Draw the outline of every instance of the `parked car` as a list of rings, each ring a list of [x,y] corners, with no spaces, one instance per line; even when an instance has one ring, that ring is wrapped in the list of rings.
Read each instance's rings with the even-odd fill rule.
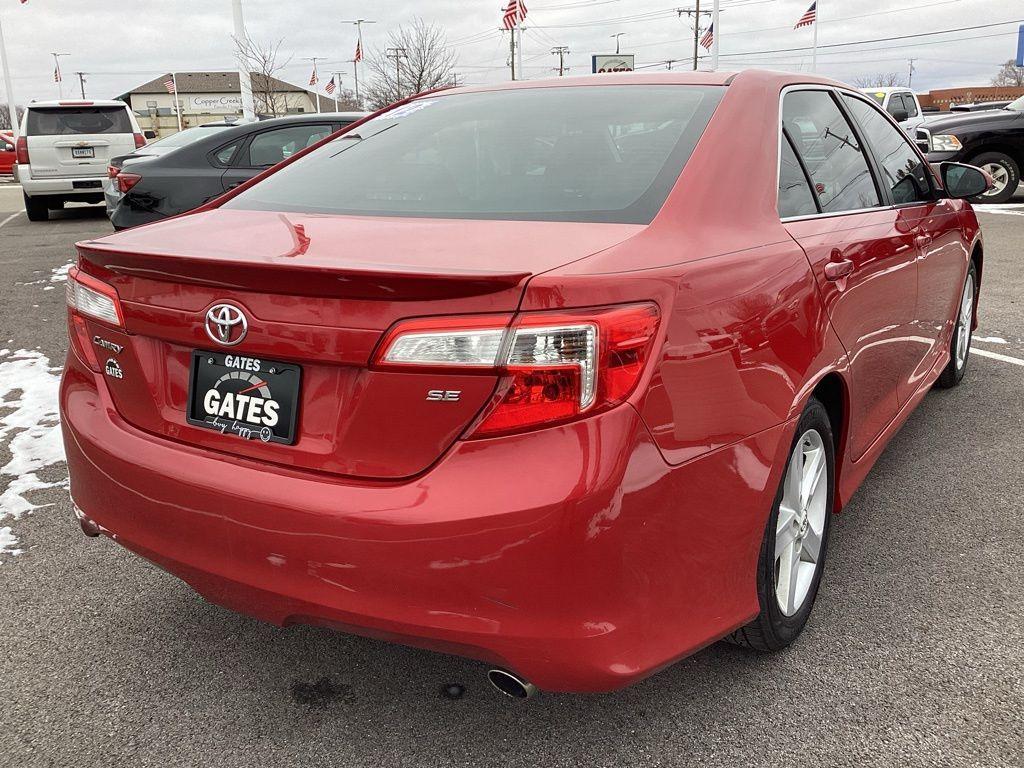
[[[46,221],[50,210],[58,210],[68,201],[94,203],[103,202],[103,184],[110,158],[132,151],[145,145],[145,139],[132,112],[124,102],[114,100],[34,101],[25,110],[16,147],[15,177],[23,190],[25,208],[30,221]]]
[[[75,509],[87,534],[103,534],[182,578],[210,600],[277,624],[312,623],[476,657],[495,665],[489,677],[502,692],[524,697],[534,689],[601,691],[623,687],[722,637],[761,651],[792,644],[806,624],[818,591],[833,513],[845,506],[889,441],[933,386],[954,387],[968,366],[983,257],[978,221],[963,198],[987,183],[978,168],[945,163],[940,181],[912,142],[874,101],[835,82],[798,74],[744,73],[650,73],[529,81],[432,93],[401,103],[186,216],[80,243],[68,287],[71,346],[61,384],[61,417]]]
[[[1024,96],[1002,109],[956,114],[932,121],[916,130],[916,143],[932,162],[938,163],[951,161],[971,164],[983,168],[993,177],[995,184],[991,189],[975,197],[972,202],[1003,203],[1011,199],[1017,190],[1021,179],[1020,170],[1024,161]]]
[[[124,166],[165,154],[229,128],[248,123],[219,121],[188,128],[147,144],[143,148],[132,153],[111,158],[107,170],[108,178],[104,185],[104,194],[108,218],[112,215],[114,210],[123,195],[117,177]]]
[[[902,87],[879,87],[877,88],[862,88],[861,91],[876,100],[900,125],[908,135],[913,136],[916,130],[926,119],[917,96],[911,89]]]
[[[1010,99],[1005,101],[998,101],[950,105],[949,112],[970,112],[983,111],[997,109],[1002,109],[1011,103]]]
[[[111,183],[108,187],[108,209],[111,221],[117,230],[153,222],[188,211],[218,196],[299,151],[363,117],[365,113],[345,112],[295,115],[215,130],[206,129],[210,134],[153,158],[134,157],[130,170],[122,170],[117,163],[110,170]]]
[[[10,132],[0,132],[0,175],[12,175],[16,156],[16,148],[14,139]]]

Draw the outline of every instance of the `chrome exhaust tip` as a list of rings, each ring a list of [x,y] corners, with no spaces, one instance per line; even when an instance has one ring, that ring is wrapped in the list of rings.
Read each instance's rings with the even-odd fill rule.
[[[490,669],[487,674],[488,680],[494,688],[504,695],[515,699],[529,699],[538,692],[536,686],[506,670],[498,669]]]
[[[93,537],[101,536],[102,530],[99,525],[85,515],[85,513],[75,504],[73,504],[73,510],[83,532],[86,536]]]

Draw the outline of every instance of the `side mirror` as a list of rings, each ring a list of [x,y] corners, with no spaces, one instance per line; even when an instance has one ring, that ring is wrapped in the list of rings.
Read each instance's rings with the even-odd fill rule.
[[[961,199],[968,199],[982,194],[994,187],[994,180],[988,173],[979,168],[965,164],[950,162],[940,163],[940,173],[945,190],[950,197]]]
[[[148,140],[152,140],[157,138],[157,133],[153,130],[144,130],[144,137]]]
[[[899,123],[905,122],[909,117],[909,113],[905,109],[901,108],[895,108],[889,111],[895,121]]]

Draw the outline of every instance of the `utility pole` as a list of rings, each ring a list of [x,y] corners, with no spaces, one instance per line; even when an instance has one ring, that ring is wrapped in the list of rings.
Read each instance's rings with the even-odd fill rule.
[[[243,118],[248,121],[255,120],[255,110],[250,75],[243,51],[248,39],[245,28],[241,0],[232,0],[234,32],[234,38],[236,42],[236,55],[239,78],[240,94],[242,105]]]
[[[917,60],[914,58],[908,59],[909,65],[908,88],[911,86],[912,82],[913,75],[915,71],[914,62]]]
[[[408,57],[405,47],[393,47],[386,49],[386,58],[394,58],[396,71],[396,97],[395,101],[402,100],[401,83],[400,79],[401,73],[401,59]]]
[[[521,19],[516,25],[518,32],[517,63],[517,67],[519,74],[519,80],[526,80],[525,71],[523,64],[523,33],[525,29],[522,25]]]
[[[11,72],[8,64],[7,55],[2,26],[2,18],[0,18],[0,67],[2,67],[7,101],[7,107],[13,136],[16,140],[20,134],[20,127],[17,118],[17,110],[15,96],[12,84]]]
[[[342,20],[341,24],[354,24],[357,28],[357,46],[356,53],[350,63],[353,63],[354,71],[355,95],[356,100],[361,108],[361,103],[359,93],[359,63],[364,54],[363,51],[361,28],[363,24],[370,24],[377,23],[376,20],[356,19],[354,20]]]
[[[672,69],[672,65],[677,62],[682,61],[678,59],[670,59],[663,62],[667,65],[666,66],[667,70],[671,71]]]
[[[700,32],[700,20],[701,16],[712,16],[712,12],[708,11],[701,11],[700,6],[700,0],[695,0],[695,9],[676,9],[677,15],[681,18],[684,14],[692,19],[694,35],[693,42],[693,70],[696,71],[698,67],[698,63]],[[716,37],[719,31],[715,30]]]
[[[52,55],[55,63],[54,76],[58,89],[59,98],[63,100],[62,74],[60,70],[59,59],[61,57],[66,57],[71,55],[68,53],[61,53],[53,52]]]
[[[80,89],[81,97],[84,101],[86,99],[85,86],[85,75],[88,73],[82,72],[75,72],[79,79],[80,85]]]
[[[564,72],[569,69],[565,65],[565,58],[570,52],[568,46],[556,46],[551,49],[551,54],[559,56],[559,63],[557,70],[559,77],[564,76]]]
[[[615,51],[616,55],[620,55],[620,39],[625,33],[620,32],[609,36],[615,40],[616,47]]]
[[[315,90],[316,96],[316,102],[317,114],[321,113],[321,104],[320,93],[318,87],[318,83],[311,83],[311,86],[318,90]],[[304,60],[311,61],[314,73],[317,72],[316,66],[316,62],[325,58],[326,57],[304,57]],[[319,80],[319,75],[317,74],[317,80]]]

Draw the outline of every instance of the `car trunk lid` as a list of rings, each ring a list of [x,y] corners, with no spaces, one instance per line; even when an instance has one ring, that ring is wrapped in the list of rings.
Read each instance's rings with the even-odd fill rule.
[[[643,229],[638,225],[320,216],[214,209],[79,245],[82,268],[116,287],[125,319],[124,333],[91,322],[103,359],[115,358],[120,376],[106,378],[114,405],[123,419],[151,433],[263,461],[346,476],[383,479],[407,478],[428,468],[466,428],[490,400],[498,380],[491,374],[381,371],[369,368],[372,353],[385,331],[401,318],[492,313],[501,321],[514,313],[529,277],[611,246]],[[224,354],[256,362],[265,371],[275,363],[300,367],[294,443],[285,444],[222,434],[188,421],[190,374],[195,350],[210,354],[198,360],[221,362]],[[207,332],[207,312],[221,303],[239,308],[248,320],[245,339],[228,348]],[[460,392],[458,400],[429,400],[429,391]]]

